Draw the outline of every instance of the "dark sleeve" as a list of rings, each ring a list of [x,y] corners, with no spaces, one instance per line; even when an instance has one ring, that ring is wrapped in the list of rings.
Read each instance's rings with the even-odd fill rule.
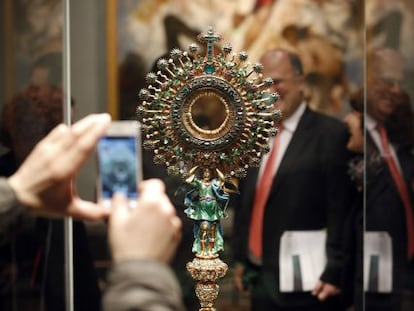
[[[229,203],[230,207],[233,211],[233,223],[231,237],[231,244],[232,258],[235,263],[244,264],[247,259],[247,249],[248,229],[249,229],[248,225],[250,217],[250,208],[248,211],[248,198],[246,198],[245,183],[245,179],[240,180],[238,189],[240,194],[231,194]]]
[[[2,218],[6,215],[12,210],[17,207],[18,203],[17,198],[14,191],[13,190],[10,186],[7,179],[5,178],[0,178],[0,214]]]
[[[2,243],[1,239],[5,239],[10,231],[13,230],[14,226],[24,211],[24,207],[19,204],[15,193],[9,184],[6,178],[0,178],[0,244]]]
[[[350,178],[347,173],[347,165],[350,158],[350,154],[346,148],[346,143],[349,135],[345,127],[340,124],[336,124],[330,131],[331,135],[327,135],[323,157],[325,181],[326,193],[326,198],[327,240],[326,244],[327,260],[327,265],[321,277],[322,281],[339,286],[341,283],[341,277],[344,266],[343,245],[344,235],[344,222],[351,209],[351,202],[355,192]]]
[[[232,258],[235,264],[245,264],[248,260],[248,246],[250,222],[253,205],[254,193],[256,185],[259,168],[257,167],[251,167],[247,169],[247,176],[238,180],[238,192],[231,195],[229,204],[233,211],[233,229],[231,237],[232,245]]]
[[[181,299],[181,291],[176,279],[171,269],[166,265],[159,262],[147,260],[132,260],[115,264],[109,273],[108,280],[108,286],[104,295],[103,308],[107,311],[128,311],[132,310],[159,311],[181,311],[185,310]]]

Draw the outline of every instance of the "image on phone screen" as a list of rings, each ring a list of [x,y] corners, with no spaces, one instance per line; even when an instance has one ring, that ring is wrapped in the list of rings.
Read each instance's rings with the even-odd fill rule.
[[[98,143],[98,163],[100,190],[100,198],[105,201],[110,201],[115,192],[121,192],[130,200],[134,201],[138,198],[137,185],[137,171],[138,167],[137,152],[137,144],[136,137],[130,136],[122,136],[118,137],[104,136]]]

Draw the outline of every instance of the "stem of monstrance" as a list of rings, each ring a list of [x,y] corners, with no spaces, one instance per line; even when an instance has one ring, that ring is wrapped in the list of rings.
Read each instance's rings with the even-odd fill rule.
[[[214,310],[213,306],[214,302],[218,295],[219,287],[216,283],[216,280],[224,276],[227,270],[227,264],[221,261],[218,255],[219,251],[223,250],[224,243],[220,220],[226,216],[226,212],[229,196],[224,187],[225,181],[218,178],[211,179],[211,175],[209,169],[204,169],[202,173],[202,179],[196,176],[196,168],[192,168],[190,175],[185,181],[191,188],[187,193],[185,199],[185,204],[187,208],[185,212],[187,216],[195,221],[194,228],[194,241],[192,249],[196,256],[193,261],[187,263],[187,269],[193,278],[198,281],[195,290],[203,311]]]

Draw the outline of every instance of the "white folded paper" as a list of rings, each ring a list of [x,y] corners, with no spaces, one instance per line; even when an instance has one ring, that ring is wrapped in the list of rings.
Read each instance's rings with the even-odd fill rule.
[[[392,264],[393,260],[392,255],[392,240],[389,234],[383,231],[364,232],[364,290],[368,292],[388,293],[392,291]]]
[[[279,262],[279,288],[281,292],[288,292],[311,291],[320,277],[326,265],[326,253],[325,249],[326,239],[326,230],[313,230],[311,231],[287,231],[283,233],[280,243]]]

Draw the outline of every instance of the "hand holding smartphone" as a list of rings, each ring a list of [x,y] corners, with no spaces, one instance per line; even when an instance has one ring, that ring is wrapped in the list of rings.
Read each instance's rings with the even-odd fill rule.
[[[138,121],[113,121],[106,134],[99,140],[97,148],[98,172],[97,189],[98,201],[106,207],[110,207],[112,196],[117,192],[123,193],[127,198],[129,202],[129,206],[132,208],[136,207],[137,199],[139,195],[137,188],[139,183],[142,179],[142,165],[141,148],[140,125]]]

